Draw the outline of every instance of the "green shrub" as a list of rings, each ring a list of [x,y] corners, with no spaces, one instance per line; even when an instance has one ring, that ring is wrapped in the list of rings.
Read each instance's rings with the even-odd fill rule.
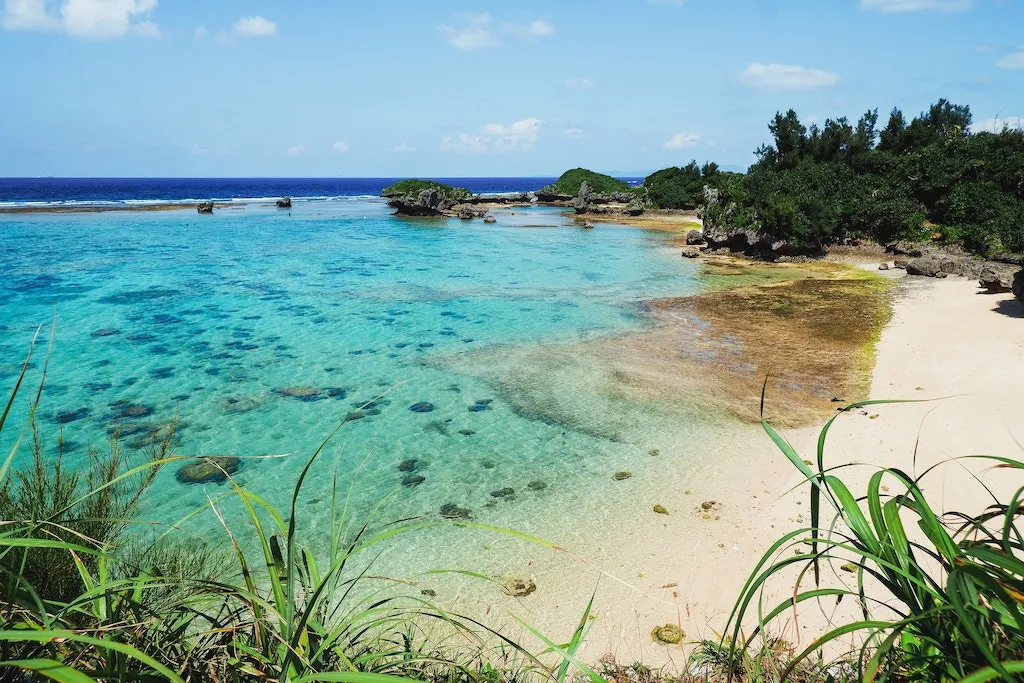
[[[417,195],[424,190],[435,190],[444,197],[449,197],[453,199],[463,199],[472,195],[468,189],[460,187],[456,187],[430,180],[406,179],[397,182],[383,189],[382,196],[388,198],[398,197],[409,194]]]
[[[577,196],[581,185],[585,180],[593,193],[606,194],[617,192],[627,192],[631,190],[630,186],[624,181],[602,174],[582,168],[576,168],[564,172],[556,182],[542,188],[539,193]]]

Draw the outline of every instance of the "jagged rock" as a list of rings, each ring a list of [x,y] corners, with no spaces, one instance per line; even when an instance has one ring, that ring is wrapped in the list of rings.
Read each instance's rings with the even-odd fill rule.
[[[691,259],[699,257],[701,255],[701,251],[698,247],[692,246],[686,246],[682,248],[681,253],[682,257]]]
[[[1024,268],[1014,276],[1012,284],[1012,292],[1021,304],[1024,304]]]
[[[463,200],[465,203],[472,204],[486,203],[491,204],[525,204],[530,203],[532,198],[530,193],[522,192],[521,193],[499,194],[481,194],[473,195]]]
[[[1012,271],[1000,269],[990,266],[985,266],[979,276],[979,286],[985,289],[989,293],[1004,293],[1012,291],[1014,275]]]
[[[279,208],[292,208],[292,201],[290,197],[284,197],[277,200],[275,205]]]
[[[908,275],[912,275],[939,278],[947,276],[942,270],[940,260],[933,257],[929,256],[912,259],[907,265],[906,268]]]
[[[212,214],[214,209],[214,203],[211,201],[207,201],[205,202],[200,202],[197,206],[197,210],[199,214]]]
[[[706,245],[707,242],[702,231],[694,229],[689,231],[686,236],[686,244],[692,246],[697,246]]]
[[[574,204],[575,212],[578,214],[583,214],[588,210],[593,194],[588,183],[585,180],[580,183],[579,191]]]
[[[914,258],[921,258],[930,250],[924,245],[904,240],[891,244],[887,245],[886,250],[896,255],[907,256]]]
[[[897,269],[905,269],[909,263],[909,259],[900,258],[894,259],[893,267]]]
[[[594,228],[594,224],[588,221],[583,223],[582,228],[587,229],[592,229]]]
[[[820,246],[814,245],[794,245],[783,240],[777,240],[771,236],[749,228],[727,228],[719,226],[706,226],[703,233],[709,249],[719,249],[724,248],[730,251],[743,253],[748,255],[766,257],[809,255],[815,255],[821,252]]]
[[[497,223],[497,219],[492,215],[486,215],[483,220],[484,220],[484,223],[491,224]]]

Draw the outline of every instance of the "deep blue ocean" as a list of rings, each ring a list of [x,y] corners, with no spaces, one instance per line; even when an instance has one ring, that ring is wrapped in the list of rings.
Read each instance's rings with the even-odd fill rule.
[[[313,200],[357,196],[379,196],[383,188],[400,179],[396,178],[0,178],[0,207],[6,204],[154,202],[160,201],[269,199],[286,196]],[[552,182],[554,178],[440,178],[436,180],[468,189],[475,193],[503,193],[536,190]]]

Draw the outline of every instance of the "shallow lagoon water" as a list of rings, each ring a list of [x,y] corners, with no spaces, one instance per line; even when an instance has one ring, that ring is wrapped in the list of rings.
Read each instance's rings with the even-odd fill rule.
[[[151,430],[176,417],[179,454],[287,457],[245,460],[236,481],[283,508],[309,455],[344,417],[384,394],[334,437],[307,485],[307,505],[328,505],[335,471],[357,518],[391,493],[382,514],[388,518],[436,512],[447,502],[472,509],[475,518],[512,524],[578,493],[649,453],[648,444],[632,436],[659,420],[657,407],[629,406],[599,392],[587,396],[587,368],[548,358],[549,367],[498,367],[497,359],[530,358],[525,349],[556,347],[644,327],[641,301],[699,291],[696,266],[684,261],[655,234],[633,229],[580,230],[558,212],[540,208],[498,212],[498,225],[452,220],[406,220],[393,217],[380,200],[354,199],[297,204],[291,213],[255,204],[201,217],[191,211],[1,216],[0,383],[9,388],[36,327],[56,317],[56,333],[39,420],[51,445],[62,428],[71,460],[84,461],[87,448],[105,448],[107,431],[119,419],[125,444],[141,448],[154,439]],[[225,487],[181,484],[170,469],[162,472],[146,506],[147,516],[163,523],[181,519]],[[419,485],[403,488],[399,462],[416,459]],[[506,486],[518,492],[514,501],[489,495]],[[560,373],[573,377],[538,389],[537,383]],[[213,530],[216,521],[195,519],[188,525]],[[36,374],[45,348],[37,348]],[[25,418],[21,404],[11,420]],[[7,447],[15,433],[0,436]]]

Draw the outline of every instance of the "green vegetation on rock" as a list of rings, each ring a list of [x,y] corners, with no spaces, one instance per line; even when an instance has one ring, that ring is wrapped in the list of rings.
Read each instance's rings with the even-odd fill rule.
[[[717,164],[709,162],[702,167],[697,165],[696,161],[691,161],[688,165],[681,167],[672,167],[660,170],[650,175],[644,180],[643,187],[646,193],[646,199],[651,208],[693,210],[702,205],[705,186],[718,186],[729,177],[737,174],[721,172]]]
[[[385,188],[381,193],[383,197],[390,198],[399,197],[412,194],[417,195],[424,190],[436,190],[443,198],[458,199],[463,199],[470,196],[471,192],[467,188],[456,187],[430,180],[406,179],[397,182]]]
[[[612,177],[582,168],[570,169],[562,174],[556,182],[545,187],[538,191],[538,194],[577,196],[581,185],[585,181],[593,193],[606,194],[617,192],[628,192],[632,189],[626,182]]]

